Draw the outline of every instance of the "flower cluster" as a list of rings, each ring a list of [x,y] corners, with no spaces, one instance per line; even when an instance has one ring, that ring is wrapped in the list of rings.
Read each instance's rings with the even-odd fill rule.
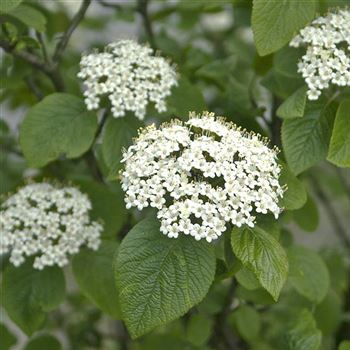
[[[226,224],[230,223],[239,227],[246,224],[253,228],[257,212],[265,214],[271,212],[277,218],[281,210],[278,203],[284,192],[278,181],[280,168],[276,161],[277,149],[270,149],[260,137],[252,133],[248,133],[212,113],[204,112],[201,116],[191,113],[188,121],[184,123],[175,120],[168,124],[164,124],[158,129],[153,125],[142,130],[132,146],[125,150],[122,161],[126,164],[121,173],[122,187],[126,194],[125,199],[127,208],[136,207],[140,210],[150,205],[158,209],[157,216],[161,223],[161,230],[165,235],[176,238],[180,234],[191,235],[197,240],[204,238],[209,242],[218,238],[226,229]]]
[[[321,90],[328,88],[331,83],[340,86],[350,86],[350,10],[346,8],[340,9],[336,12],[330,12],[324,17],[320,17],[315,20],[308,26],[301,30],[299,34],[290,42],[290,46],[299,47],[303,45],[307,45],[307,51],[298,64],[298,70],[302,75],[308,85],[308,89],[307,93],[309,100],[317,100],[321,94]]]
[[[104,52],[97,52],[86,55],[83,55],[80,63],[81,67],[78,77],[83,79],[87,89],[84,93],[86,106],[89,110],[98,109],[102,96],[108,96],[111,106],[112,113],[114,117],[123,117],[127,111],[132,111],[140,120],[144,119],[148,103],[153,102],[156,108],[160,113],[166,111],[166,107],[165,98],[171,94],[171,88],[178,83],[175,70],[163,57],[153,55],[153,50],[147,46],[143,46],[131,40],[122,40],[116,43],[112,43],[107,46]]]
[[[81,246],[85,244],[90,248],[96,250],[99,246],[102,227],[99,223],[91,222],[89,218],[89,212],[91,204],[87,196],[74,187],[65,187],[61,188],[56,185],[45,183],[28,184],[6,200],[1,207],[0,226],[0,254],[10,253],[10,261],[17,267],[25,261],[25,256],[35,256],[33,267],[37,269],[42,269],[46,266],[58,265],[63,266],[67,264],[69,255],[78,253]]]

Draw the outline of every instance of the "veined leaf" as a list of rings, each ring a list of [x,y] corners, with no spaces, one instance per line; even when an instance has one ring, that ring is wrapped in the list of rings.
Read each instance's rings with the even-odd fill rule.
[[[121,244],[115,265],[116,281],[121,305],[122,315],[130,333],[133,338],[139,337],[156,327],[180,317],[205,297],[214,278],[215,268],[215,259],[214,246],[204,241],[196,241],[191,237],[183,235],[176,239],[172,239],[165,236],[160,232],[158,221],[153,218],[147,218],[135,226],[127,235]]]

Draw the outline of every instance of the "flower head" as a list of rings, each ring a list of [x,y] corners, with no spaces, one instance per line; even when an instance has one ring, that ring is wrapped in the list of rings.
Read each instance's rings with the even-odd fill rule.
[[[10,253],[10,261],[17,267],[25,261],[26,256],[35,256],[33,267],[37,269],[42,269],[46,266],[58,265],[63,266],[67,264],[69,255],[77,254],[83,244],[95,250],[99,247],[102,227],[99,223],[90,221],[89,214],[91,204],[87,196],[74,187],[61,187],[47,183],[28,184],[6,200],[1,207],[0,226],[0,254]]]
[[[298,64],[298,70],[302,75],[308,87],[307,93],[309,100],[317,100],[321,94],[322,90],[327,88],[332,84],[340,86],[350,86],[350,10],[346,8],[333,12],[329,12],[326,16],[317,18],[308,26],[301,30],[299,34],[290,42],[290,46],[296,47],[307,46],[307,51]]]
[[[160,112],[166,111],[166,107],[165,98],[171,94],[171,88],[178,83],[175,70],[163,57],[153,55],[153,50],[146,46],[141,45],[131,40],[122,40],[108,45],[104,52],[97,52],[86,55],[83,55],[80,63],[81,67],[78,77],[82,78],[86,86],[85,97],[85,102],[89,110],[97,109],[101,101],[101,97],[108,96],[111,106],[112,113],[114,117],[123,117],[127,111],[132,111],[140,119],[144,119],[146,108],[149,102],[153,102],[156,109]]]
[[[125,167],[121,173],[122,187],[125,192],[126,208],[136,207],[140,210],[149,206],[158,208],[157,216],[161,223],[161,230],[165,235],[176,238],[180,234],[191,235],[197,240],[204,238],[209,242],[219,237],[226,229],[226,224],[230,223],[236,226],[246,225],[253,226],[257,213],[273,213],[277,219],[281,210],[278,203],[283,191],[278,181],[280,168],[276,161],[277,151],[268,147],[259,136],[244,131],[220,117],[215,117],[213,113],[206,112],[201,115],[190,114],[188,122],[173,121],[169,124],[164,124],[158,129],[153,125],[142,130],[132,146],[124,152],[123,160]]]

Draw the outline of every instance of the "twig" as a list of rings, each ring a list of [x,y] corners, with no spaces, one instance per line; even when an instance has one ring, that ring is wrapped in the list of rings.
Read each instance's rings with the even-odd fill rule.
[[[50,61],[47,51],[46,46],[44,42],[42,34],[40,32],[36,31],[36,36],[41,46],[41,50],[42,50],[43,57],[46,63],[49,63]]]
[[[232,278],[230,286],[226,296],[224,304],[222,309],[220,313],[216,316],[214,328],[213,337],[211,340],[211,343],[216,346],[220,345],[219,346],[220,349],[237,349],[242,345],[239,339],[236,338],[229,327],[226,322],[227,318],[231,311],[232,299],[233,301],[236,285],[234,278]],[[220,343],[220,341],[224,341],[224,343]]]
[[[92,148],[84,155],[84,159],[93,176],[97,181],[101,182],[105,181],[103,179],[103,175],[100,170],[98,165],[94,154]],[[107,108],[104,113],[96,131],[93,143],[91,147],[94,145],[101,133],[103,129],[103,127],[107,119],[109,112]]]
[[[46,73],[46,74],[50,74],[51,73],[51,69],[37,56],[27,51],[22,50],[17,52],[16,48],[16,44],[12,44],[6,40],[0,39],[0,47],[5,51],[8,53],[12,54],[12,55],[25,61],[30,64],[34,67]]]
[[[24,78],[24,80],[26,83],[28,87],[39,101],[43,99],[44,98],[44,94],[43,93],[37,85],[36,83],[30,75]]]
[[[271,114],[271,120],[268,124],[270,129],[271,134],[271,138],[272,144],[277,146],[281,149],[281,129],[282,123],[280,119],[276,117],[276,112],[280,104],[280,101],[275,97],[274,96]]]
[[[103,182],[103,176],[97,164],[94,153],[91,148],[90,150],[86,153],[85,154],[83,158],[91,173],[94,178],[99,182]]]
[[[29,51],[21,50],[20,51],[16,50],[16,43],[12,44],[6,40],[0,39],[0,46],[3,50],[17,58],[21,59],[33,66],[35,68],[47,75],[50,79],[54,86],[57,91],[64,91],[64,85],[63,80],[61,76],[56,67],[45,62],[41,60],[42,59]]]
[[[154,36],[152,25],[149,17],[148,8],[149,0],[138,0],[136,9],[140,14],[141,15],[144,26],[146,32],[147,38],[150,44],[153,49],[156,49],[155,41]]]
[[[343,244],[347,247],[350,248],[350,239],[347,235],[345,231],[340,223],[335,210],[319,183],[316,177],[311,175],[312,182],[315,192],[317,196],[320,200],[323,205],[334,228],[335,233]]]
[[[104,7],[113,8],[118,10],[122,9],[122,6],[119,4],[112,3],[102,0],[97,0],[97,1],[100,5]]]
[[[72,34],[81,21],[83,19],[88,8],[90,6],[91,0],[83,0],[80,7],[78,11],[73,18],[69,26],[62,36],[59,42],[57,43],[53,57],[53,61],[57,63],[58,62],[59,62],[66,47]]]
[[[109,109],[106,109],[103,114],[100,122],[98,126],[97,130],[95,134],[94,142],[96,142],[101,133],[103,129],[103,127],[106,121],[109,114]]]

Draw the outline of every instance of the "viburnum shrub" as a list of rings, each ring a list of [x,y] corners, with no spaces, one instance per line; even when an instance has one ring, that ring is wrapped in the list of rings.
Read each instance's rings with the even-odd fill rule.
[[[43,1],[7,0],[0,3],[2,63],[2,119],[0,125],[1,156],[0,217],[1,304],[0,349],[49,350],[164,350],[345,350],[349,348],[350,244],[350,9],[344,1],[316,0],[303,1],[237,0],[194,1],[116,0]]]

